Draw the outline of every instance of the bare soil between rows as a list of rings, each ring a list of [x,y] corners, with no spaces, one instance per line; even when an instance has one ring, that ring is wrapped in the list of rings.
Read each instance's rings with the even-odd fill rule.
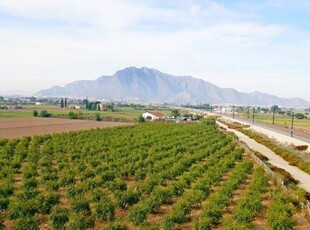
[[[83,120],[57,119],[59,118],[2,118],[0,121],[0,139],[3,138],[11,139],[24,137],[25,136],[30,136],[48,134],[67,132],[74,131],[85,130],[99,128],[103,128],[119,126],[128,125],[134,125],[131,123],[115,122],[111,122]]]

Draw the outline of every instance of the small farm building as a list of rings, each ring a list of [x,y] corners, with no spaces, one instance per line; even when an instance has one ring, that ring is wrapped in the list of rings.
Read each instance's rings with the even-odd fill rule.
[[[147,120],[150,120],[161,119],[165,117],[165,115],[163,113],[159,112],[146,112],[141,115]]]

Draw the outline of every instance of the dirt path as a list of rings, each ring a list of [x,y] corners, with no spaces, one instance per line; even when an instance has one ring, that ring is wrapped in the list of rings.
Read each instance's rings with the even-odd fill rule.
[[[296,167],[291,165],[281,157],[266,147],[258,143],[252,139],[240,132],[236,130],[232,129],[230,129],[225,125],[217,121],[217,124],[222,127],[235,134],[238,136],[239,140],[247,144],[249,148],[259,152],[265,156],[269,159],[269,163],[279,168],[281,168],[285,170],[291,174],[293,178],[294,178],[300,182],[299,186],[306,190],[308,192],[310,192],[310,175],[308,174]]]

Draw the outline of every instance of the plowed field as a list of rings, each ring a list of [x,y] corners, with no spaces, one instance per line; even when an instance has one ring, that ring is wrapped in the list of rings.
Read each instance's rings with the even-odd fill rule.
[[[10,139],[23,137],[25,136],[29,136],[47,134],[67,132],[72,131],[85,130],[95,128],[101,128],[118,126],[123,125],[129,125],[128,123],[114,122],[101,122],[85,120],[71,120],[67,119],[45,118],[4,118],[0,120],[0,138],[6,138]]]

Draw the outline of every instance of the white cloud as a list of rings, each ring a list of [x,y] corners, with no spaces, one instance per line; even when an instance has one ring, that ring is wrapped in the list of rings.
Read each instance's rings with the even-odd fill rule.
[[[1,80],[0,91],[20,88],[34,91],[57,84],[62,85],[71,81],[81,79],[93,79],[103,74],[112,74],[117,70],[129,66],[144,66],[153,67],[168,73],[179,75],[191,75],[208,80],[221,86],[232,87],[248,92],[258,90],[273,93],[272,88],[281,95],[288,86],[295,86],[286,96],[303,95],[310,100],[310,92],[299,92],[303,84],[292,85],[294,75],[306,79],[306,73],[310,71],[309,63],[310,41],[276,43],[279,38],[290,35],[290,28],[278,25],[266,24],[249,20],[243,20],[245,16],[227,9],[218,3],[210,2],[206,5],[196,4],[189,0],[185,5],[174,8],[162,8],[130,1],[94,0],[90,1],[56,0],[34,1],[0,0],[0,9],[21,17],[39,20],[58,20],[68,22],[72,26],[59,26],[55,28],[33,27],[22,29],[18,28],[0,27],[0,72]],[[273,79],[270,84],[264,86],[264,80]],[[148,25],[159,24],[153,29],[149,29]],[[168,26],[168,28],[161,30],[160,26]],[[92,26],[79,26],[79,24],[88,24]],[[286,79],[281,81],[281,76]],[[15,83],[11,84],[13,78]]]
[[[150,13],[151,9],[145,6],[132,4],[128,1],[98,0],[91,0],[87,1],[81,0],[46,0],[42,1],[32,0],[23,1],[15,0],[0,0],[0,9],[19,16],[35,19],[44,20],[59,20],[76,24],[82,23],[111,28],[121,28],[133,25]]]

